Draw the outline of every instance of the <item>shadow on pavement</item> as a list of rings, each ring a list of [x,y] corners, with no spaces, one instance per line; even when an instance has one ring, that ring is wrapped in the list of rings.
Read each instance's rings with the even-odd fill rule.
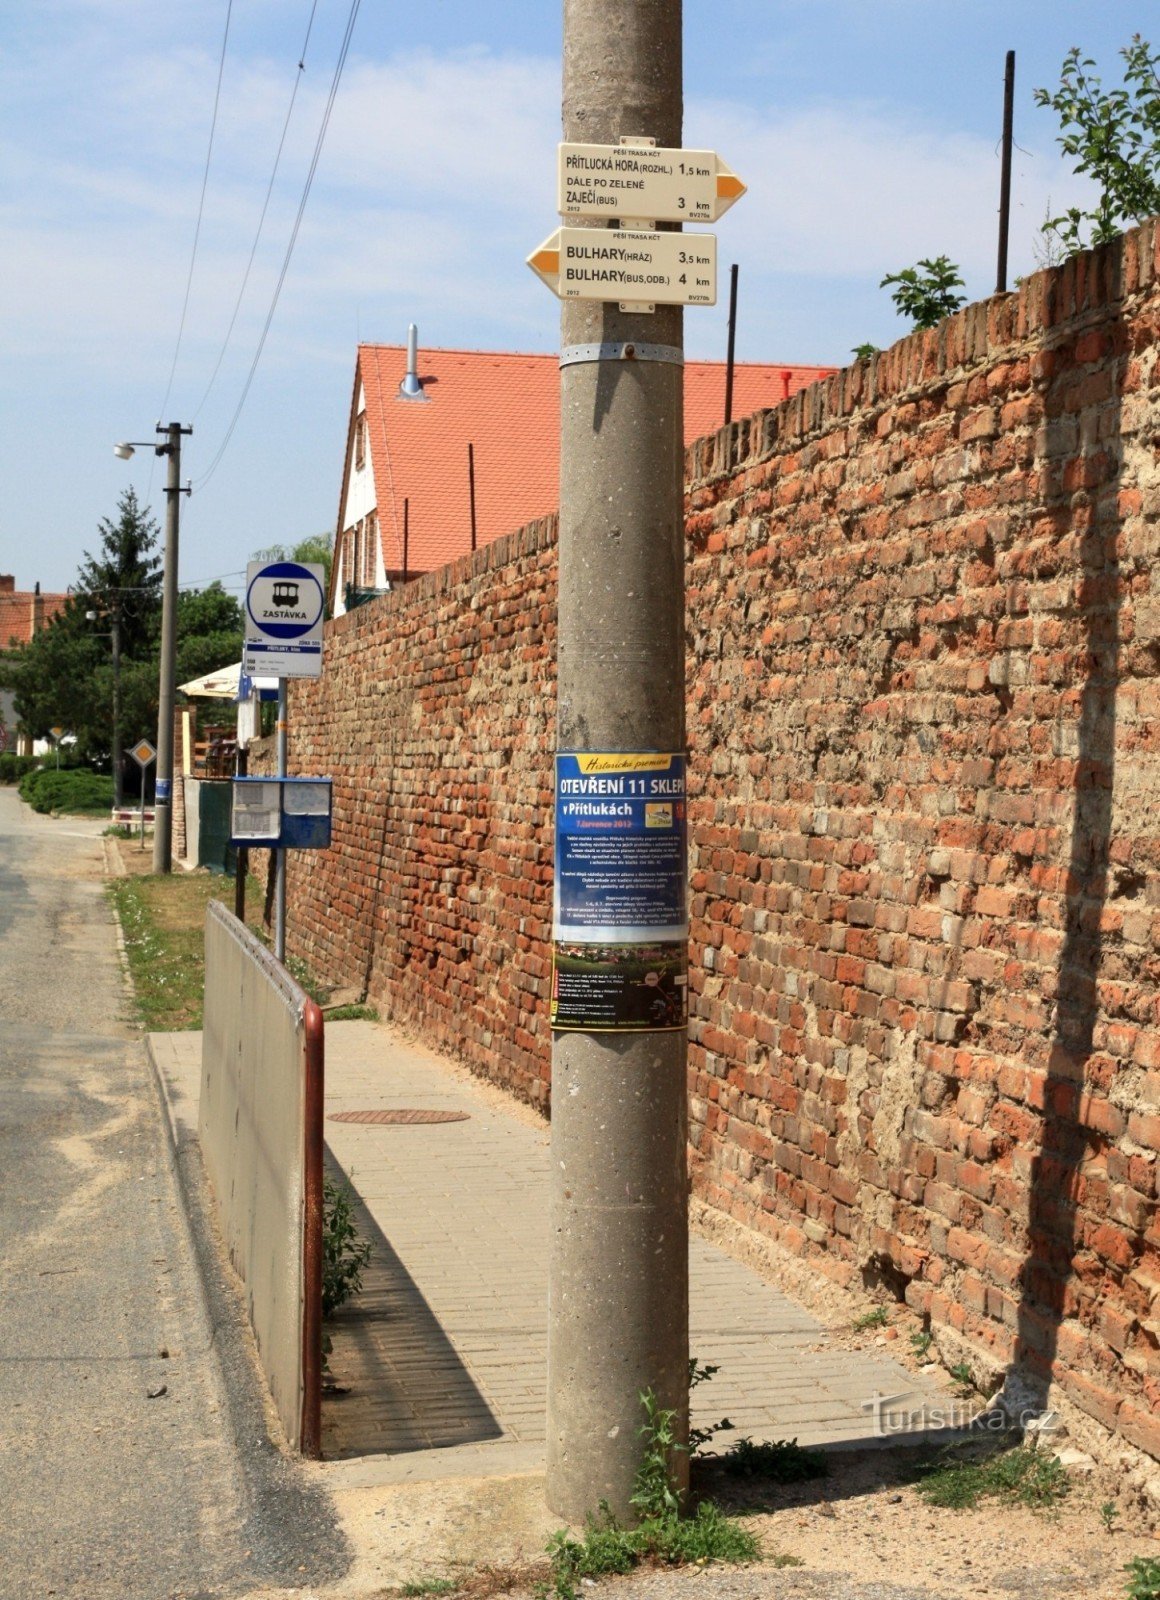
[[[503,1430],[409,1272],[355,1191],[354,1216],[360,1235],[372,1243],[372,1256],[356,1299],[340,1309],[324,1329],[333,1342],[328,1364],[335,1383],[349,1388],[349,1393],[323,1396],[322,1451],[327,1459],[458,1446],[501,1438]],[[351,1182],[328,1148],[325,1167],[330,1180]]]

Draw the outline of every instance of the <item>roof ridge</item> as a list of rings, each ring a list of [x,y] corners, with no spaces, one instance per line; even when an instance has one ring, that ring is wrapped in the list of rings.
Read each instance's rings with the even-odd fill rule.
[[[495,357],[540,361],[559,361],[559,351],[546,352],[501,350],[427,345],[419,345],[420,359],[424,355],[451,355],[486,358]],[[734,361],[735,368],[789,371],[827,372],[839,370],[831,364],[816,362],[747,359]],[[407,353],[406,344],[377,344],[363,341],[357,346],[359,352],[365,351],[398,353],[405,357]],[[685,365],[724,367],[728,364],[724,358],[685,355]]]

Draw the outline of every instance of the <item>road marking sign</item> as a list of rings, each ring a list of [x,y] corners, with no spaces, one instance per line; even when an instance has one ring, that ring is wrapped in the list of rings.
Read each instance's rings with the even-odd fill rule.
[[[649,220],[715,222],[746,190],[746,186],[714,151],[657,147],[641,144],[600,145],[566,142],[558,146],[558,211],[565,216],[623,217]]]
[[[252,562],[247,567],[246,624],[242,669],[246,675],[320,677],[322,661],[322,626],[325,601],[325,568],[320,564],[278,561],[270,563]]]
[[[547,239],[527,259],[527,263],[559,298],[713,306],[716,302],[716,237],[711,234],[670,233],[561,227]]]
[[[155,748],[148,740],[142,739],[128,752],[143,769],[155,760],[156,754]]]

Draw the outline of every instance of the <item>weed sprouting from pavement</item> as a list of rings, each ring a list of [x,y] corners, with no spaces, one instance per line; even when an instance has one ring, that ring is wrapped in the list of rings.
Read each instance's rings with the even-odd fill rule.
[[[353,1213],[354,1194],[349,1185],[325,1178],[324,1186],[322,1315],[327,1319],[361,1289],[362,1274],[370,1259],[372,1248],[370,1241],[361,1238]]]
[[[684,1515],[672,1472],[674,1455],[685,1448],[675,1434],[676,1412],[660,1406],[651,1388],[640,1395],[645,1420],[641,1427],[643,1450],[630,1502],[641,1520],[635,1528],[622,1528],[605,1500],[588,1519],[580,1538],[560,1529],[548,1544],[554,1587],[558,1600],[576,1600],[580,1580],[629,1571],[647,1561],[672,1565],[755,1562],[761,1555],[756,1536],[710,1501],[702,1501],[691,1516]]]

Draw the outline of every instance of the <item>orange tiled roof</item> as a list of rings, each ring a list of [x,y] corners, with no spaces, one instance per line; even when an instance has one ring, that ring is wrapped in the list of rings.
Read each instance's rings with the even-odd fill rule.
[[[413,575],[434,569],[470,550],[468,442],[474,446],[477,536],[480,546],[556,509],[558,501],[559,371],[557,355],[434,349],[419,350],[419,375],[427,401],[399,399],[398,392],[406,367],[405,346],[360,344],[355,383],[355,403],[361,379],[366,402],[368,444],[374,475],[379,527],[387,573],[398,576],[402,569],[403,501],[409,500],[408,571]],[[733,418],[775,405],[835,368],[739,363],[734,368]],[[718,429],[723,421],[725,362],[689,360],[685,368],[685,443]]]
[[[67,598],[66,594],[42,593],[38,596],[32,592],[0,588],[0,651],[27,644],[33,636],[37,601],[41,602],[39,627],[43,627],[64,608]]]

